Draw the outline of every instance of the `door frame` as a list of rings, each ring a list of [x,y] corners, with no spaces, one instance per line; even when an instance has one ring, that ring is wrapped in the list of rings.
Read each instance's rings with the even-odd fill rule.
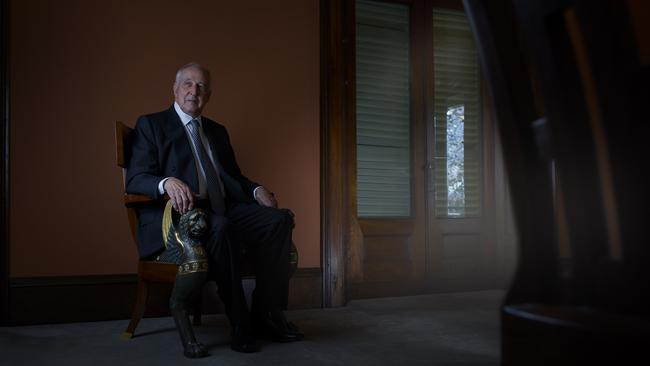
[[[9,321],[9,292],[10,258],[9,210],[10,206],[9,183],[9,132],[10,118],[9,109],[10,105],[9,78],[9,55],[8,38],[9,27],[8,23],[9,19],[9,0],[0,0],[0,91],[1,95],[0,102],[0,138],[2,141],[2,150],[0,160],[0,193],[1,197],[0,214],[0,325],[8,325]]]
[[[337,0],[320,0],[321,41],[320,70],[321,93],[320,97],[321,123],[320,131],[321,139],[321,257],[322,279],[322,307],[333,307],[346,305],[348,299],[346,285],[347,240],[349,236],[348,223],[350,188],[348,184],[349,168],[346,159],[348,152],[350,134],[348,123],[350,113],[347,107],[351,91],[347,81],[355,65],[349,62],[351,49],[354,44],[347,41],[350,28],[349,20],[354,18],[349,15],[354,8],[353,1]]]
[[[323,307],[343,306],[350,298],[349,276],[354,276],[354,269],[347,263],[356,255],[350,243],[359,233],[355,229],[353,212],[356,208],[356,187],[352,180],[356,175],[355,164],[350,163],[349,158],[355,155],[356,146],[355,85],[355,32],[354,1],[334,0],[321,0],[321,191],[321,258],[323,277]],[[494,191],[494,123],[487,102],[487,88],[481,87],[483,120],[490,127],[482,126],[484,131],[489,130],[491,135],[483,137],[483,161],[484,177],[483,196],[492,198]],[[435,5],[455,9],[463,9],[462,0],[391,0],[391,2],[408,4],[425,13]],[[425,242],[426,260],[424,266],[425,278],[429,279],[432,271],[430,233],[425,229]],[[426,126],[430,124],[431,111],[424,111],[424,115],[416,119],[412,129],[426,130]],[[425,98],[431,97],[432,80],[426,80],[427,86],[415,86],[418,93],[421,88]],[[488,208],[494,209],[495,203],[493,198],[484,204],[483,217]],[[433,290],[428,280],[419,285],[423,291]],[[415,39],[416,42],[430,42],[432,36],[427,34],[423,39]],[[413,27],[422,27],[422,19],[415,17]],[[413,57],[432,59],[432,55],[417,54]],[[488,237],[493,244],[496,236],[492,232]],[[486,253],[493,262],[495,253]],[[426,216],[430,209],[425,207]],[[412,137],[412,143],[418,139]],[[429,62],[426,67],[433,67]],[[424,202],[427,207],[431,202]],[[416,107],[413,113],[418,113]]]

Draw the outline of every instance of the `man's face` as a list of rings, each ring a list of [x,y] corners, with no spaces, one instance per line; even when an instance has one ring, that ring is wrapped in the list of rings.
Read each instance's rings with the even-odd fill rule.
[[[196,117],[200,115],[205,105],[208,101],[211,93],[210,86],[210,82],[206,75],[199,69],[194,67],[190,67],[181,71],[180,77],[174,84],[173,88],[175,100],[184,112],[192,117]]]

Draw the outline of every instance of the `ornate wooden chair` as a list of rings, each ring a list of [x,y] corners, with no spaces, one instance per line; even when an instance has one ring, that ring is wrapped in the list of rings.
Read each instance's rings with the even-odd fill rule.
[[[127,328],[123,334],[123,338],[128,339],[133,337],[135,330],[145,311],[151,283],[166,283],[173,284],[175,280],[177,272],[177,264],[140,260],[138,263],[138,277],[136,299],[131,319]],[[115,127],[115,135],[117,159],[117,165],[123,169],[123,175],[125,174],[126,164],[128,157],[130,140],[133,129],[127,126],[118,120]],[[136,239],[136,233],[138,222],[136,212],[136,207],[156,203],[149,197],[142,195],[124,194],[124,195],[124,202],[127,212],[130,229],[134,242]],[[195,325],[200,324],[200,305],[196,307],[193,320]]]
[[[164,283],[173,284],[176,278],[177,264],[139,260],[138,265],[138,276],[136,301],[130,322],[122,337],[128,339],[132,338],[135,330],[145,311],[151,283]],[[128,158],[130,142],[133,129],[117,120],[115,128],[115,133],[117,165],[122,168],[124,178]],[[132,237],[135,243],[138,223],[135,209],[139,206],[148,205],[157,203],[157,201],[143,195],[137,195],[124,193],[124,204],[126,208]],[[254,278],[252,262],[245,257],[242,266],[242,277],[247,278]],[[298,252],[293,242],[290,255],[291,277],[295,272],[298,265]],[[193,320],[194,325],[201,325],[201,304],[199,300],[194,311]]]

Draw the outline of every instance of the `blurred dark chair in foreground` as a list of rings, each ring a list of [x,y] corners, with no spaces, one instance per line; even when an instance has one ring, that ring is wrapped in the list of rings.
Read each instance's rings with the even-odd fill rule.
[[[516,220],[520,234],[519,267],[502,306],[502,356],[504,365],[528,365],[631,364],[635,357],[647,358],[646,352],[650,347],[650,257],[648,213],[649,166],[650,48],[650,3],[642,1],[516,0],[497,1],[465,0],[464,4],[476,36],[483,68],[493,99],[510,180]]]

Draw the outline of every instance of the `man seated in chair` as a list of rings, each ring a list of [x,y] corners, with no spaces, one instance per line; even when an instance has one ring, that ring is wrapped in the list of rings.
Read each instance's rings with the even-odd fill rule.
[[[166,192],[176,212],[185,214],[201,202],[207,202],[205,209],[208,230],[201,240],[209,261],[210,278],[216,280],[219,293],[232,327],[232,349],[243,352],[257,351],[255,336],[281,342],[299,341],[304,337],[285,317],[288,296],[289,264],[293,218],[289,210],[278,209],[274,196],[269,190],[245,177],[238,167],[226,128],[200,114],[211,96],[210,72],[194,62],[181,67],[177,72],[173,86],[174,103],[168,110],[142,116],[137,120],[131,144],[132,150],[126,176],[126,189],[127,193],[144,194],[160,200]],[[139,224],[137,235],[140,258],[155,260],[164,250],[161,226],[164,208],[162,204],[138,208]],[[243,249],[252,259],[256,280],[250,313],[247,308],[241,281],[241,253]]]

